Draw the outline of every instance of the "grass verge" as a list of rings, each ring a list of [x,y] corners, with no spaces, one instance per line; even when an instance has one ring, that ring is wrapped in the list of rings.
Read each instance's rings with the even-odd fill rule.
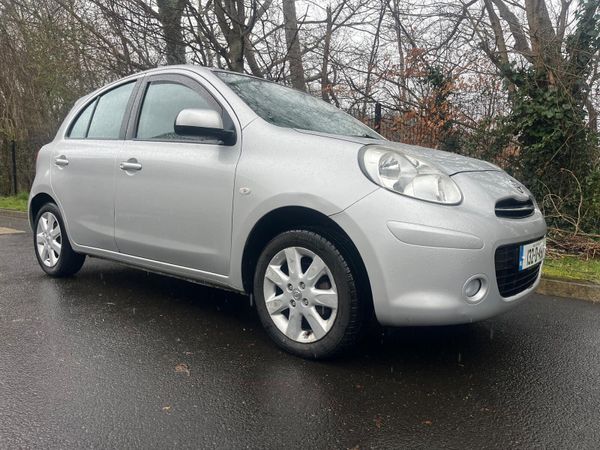
[[[22,192],[15,196],[0,197],[0,209],[7,209],[24,212],[27,211],[27,207],[28,193]]]
[[[600,259],[591,259],[587,260],[573,256],[552,256],[545,259],[543,270],[543,275],[547,277],[576,281],[590,282],[600,284]]]

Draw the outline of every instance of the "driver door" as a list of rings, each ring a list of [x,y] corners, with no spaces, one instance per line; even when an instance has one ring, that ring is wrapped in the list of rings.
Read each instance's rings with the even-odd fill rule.
[[[240,138],[232,146],[208,137],[189,137],[177,135],[174,131],[175,118],[180,111],[188,108],[211,109],[222,115],[224,124],[239,133],[227,112],[209,91],[197,81],[182,75],[156,75],[145,79],[133,111],[127,138],[119,151],[115,203],[115,239],[120,253],[182,267],[223,275],[228,274],[231,242],[232,206],[235,170],[240,153]]]

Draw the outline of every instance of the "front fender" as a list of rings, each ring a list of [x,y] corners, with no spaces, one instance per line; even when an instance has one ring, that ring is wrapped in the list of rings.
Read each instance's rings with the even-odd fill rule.
[[[233,203],[232,249],[230,261],[230,283],[237,289],[243,290],[242,271],[243,253],[248,237],[259,220],[270,212],[283,207],[301,207],[310,209],[329,216],[340,212],[379,188],[366,178],[361,171],[357,160],[360,144],[343,140],[303,133],[269,124],[261,119],[257,119],[244,130],[244,145],[237,169]]]

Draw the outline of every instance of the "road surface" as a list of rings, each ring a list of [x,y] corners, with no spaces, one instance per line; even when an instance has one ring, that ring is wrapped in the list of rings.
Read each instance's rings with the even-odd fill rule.
[[[196,447],[240,448],[466,448],[548,447],[561,448],[597,448],[600,438],[600,305],[573,300],[538,296],[503,316],[477,324],[450,327],[390,329],[371,334],[349,357],[331,362],[310,362],[282,353],[267,339],[247,298],[96,259],[88,259],[82,271],[73,279],[50,279],[37,267],[29,234],[0,234],[0,448],[33,447],[69,448],[76,447],[135,448]],[[24,220],[0,218],[0,227],[27,229]]]

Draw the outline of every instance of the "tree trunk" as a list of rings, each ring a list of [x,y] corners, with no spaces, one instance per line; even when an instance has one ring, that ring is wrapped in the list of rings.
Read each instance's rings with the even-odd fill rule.
[[[526,14],[529,27],[530,37],[535,69],[541,73],[547,73],[548,81],[551,85],[555,85],[555,74],[560,70],[562,60],[560,52],[560,43],[556,43],[556,35],[547,9],[546,0],[525,0]]]
[[[588,98],[586,101],[586,107],[588,115],[588,121],[589,127],[594,133],[598,133],[598,119],[599,117],[598,112],[595,108],[591,100]]]
[[[385,15],[385,4],[382,4],[371,48],[367,70],[364,93],[362,112],[363,117],[366,117],[367,104],[371,96],[371,80],[379,48],[381,27],[383,19]]]
[[[403,45],[403,34],[402,25],[400,19],[399,4],[399,0],[394,0],[392,13],[394,21],[394,26],[396,34],[396,41],[398,53],[398,68],[397,72],[399,96],[399,107],[404,107],[407,98],[406,91],[407,91],[406,80],[405,57]],[[388,2],[388,7],[391,7]]]
[[[329,67],[330,49],[332,33],[332,28],[333,24],[331,7],[329,5],[326,10],[327,14],[326,25],[326,32],[324,40],[324,44],[323,57],[321,71],[321,93],[322,99],[331,103],[330,92],[332,88],[328,75]]]
[[[244,46],[243,37],[239,39],[232,39],[229,46],[229,62],[230,70],[237,72],[244,73]]]
[[[306,91],[304,72],[302,60],[302,55],[298,33],[299,32],[296,13],[295,0],[283,0],[283,8],[285,31],[287,50],[287,60],[289,65],[292,84],[293,87],[302,91]]]
[[[247,34],[246,34],[244,38],[245,39],[244,44],[244,55],[248,64],[249,68],[253,75],[262,78],[263,74],[261,69],[256,59],[255,53],[253,47],[252,49],[252,44]]]
[[[166,56],[168,64],[186,64],[185,47],[183,40],[182,26],[181,22],[185,5],[185,0],[157,0],[159,18],[162,26],[166,47]]]

